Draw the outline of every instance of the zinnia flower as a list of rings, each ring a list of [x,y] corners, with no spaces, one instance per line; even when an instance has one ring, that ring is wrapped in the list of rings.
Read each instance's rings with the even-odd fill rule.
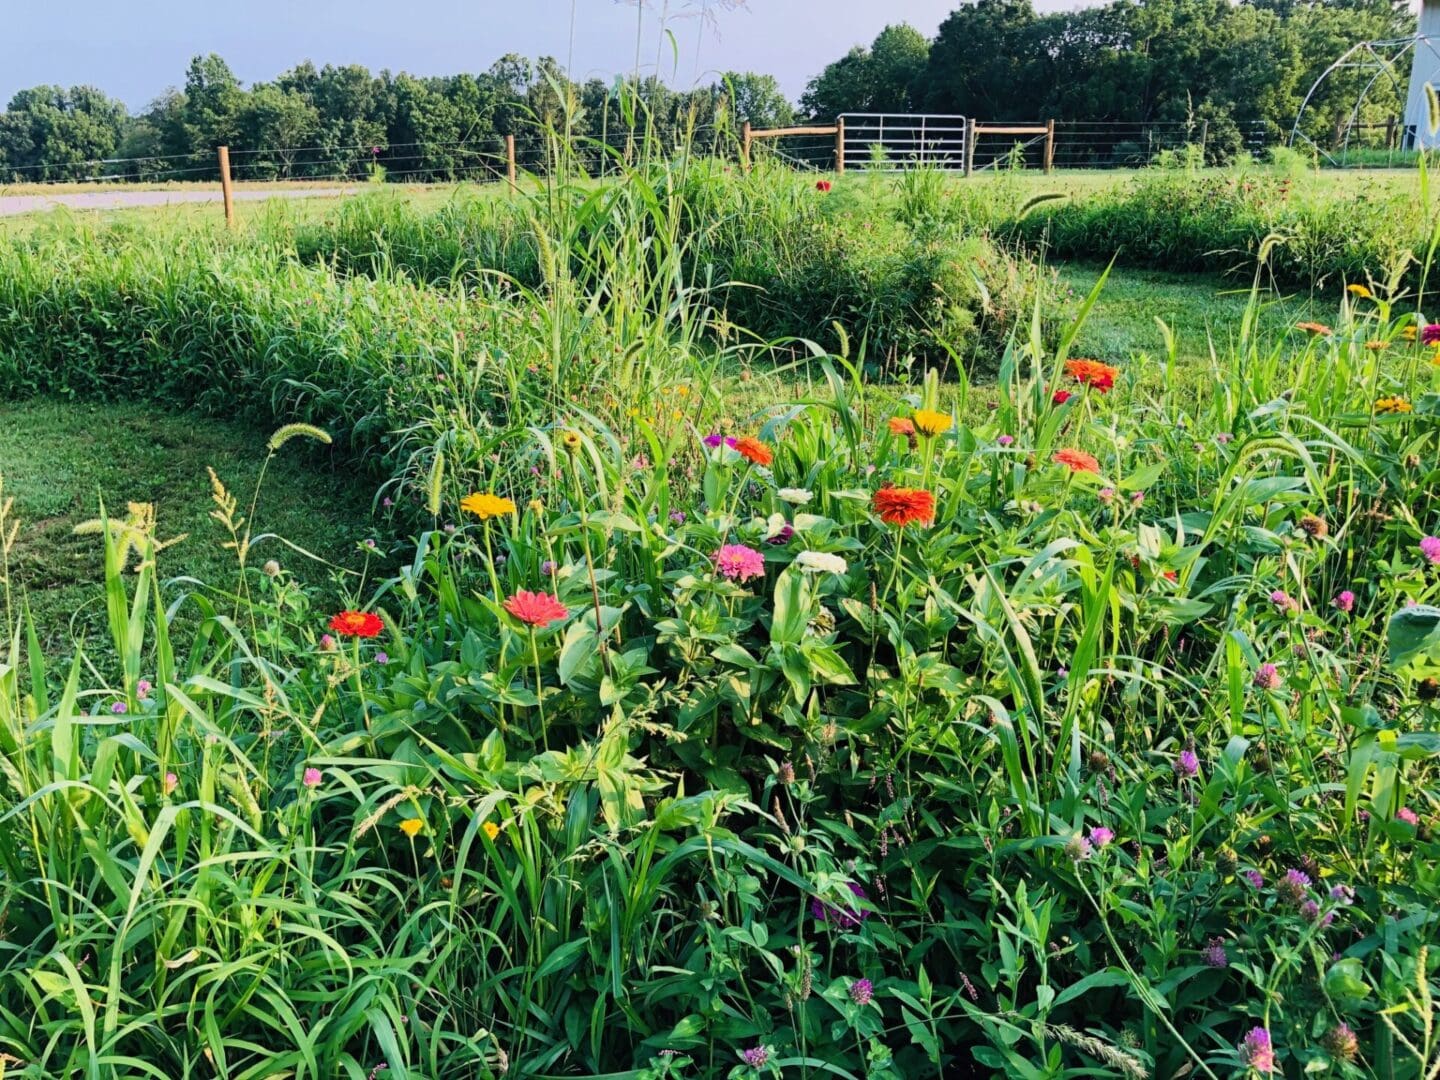
[[[825,179],[821,179],[816,182],[816,190],[821,193],[829,193],[832,189],[832,181]]]
[[[1088,453],[1077,449],[1063,448],[1052,455],[1052,461],[1065,466],[1074,473],[1087,473],[1098,474],[1100,470],[1098,460]]]
[[[773,453],[769,447],[758,439],[748,436],[743,436],[736,440],[733,448],[743,457],[754,464],[762,466],[769,466],[773,460]]]
[[[795,505],[807,505],[814,497],[811,491],[800,488],[780,488],[776,494],[783,501]]]
[[[568,616],[568,610],[557,597],[548,593],[519,590],[503,603],[507,612],[520,621],[537,629],[544,629],[554,622],[562,620]]]
[[[322,780],[322,772],[318,768],[312,767],[308,767],[303,771],[302,778],[302,783],[305,787],[313,789],[321,784]]]
[[[1065,361],[1065,372],[1082,384],[1089,386],[1101,393],[1108,393],[1113,387],[1119,372],[1117,368],[1094,360],[1077,358]]]
[[[1256,1071],[1262,1073],[1273,1073],[1276,1069],[1276,1062],[1270,1034],[1264,1027],[1255,1027],[1246,1036],[1239,1049],[1247,1064]]]
[[[716,552],[714,559],[717,571],[724,577],[742,582],[765,575],[764,558],[761,553],[745,545],[732,544],[723,546]]]
[[[884,523],[903,527],[912,523],[929,524],[934,520],[936,508],[935,496],[928,490],[896,487],[887,485],[877,490],[872,497],[872,507]]]
[[[375,613],[346,610],[332,617],[328,625],[330,629],[343,636],[362,638],[374,638],[383,631],[383,622]]]
[[[512,500],[487,493],[471,493],[460,502],[461,509],[473,514],[483,521],[504,515],[512,515],[516,513],[516,505]]]
[[[897,436],[912,436],[916,434],[916,427],[910,418],[902,417],[893,417],[888,420],[888,425],[890,433]]]
[[[1432,345],[1440,343],[1440,323],[1432,323],[1424,326],[1420,329],[1419,334],[1421,343],[1425,345]]]
[[[423,828],[423,821],[418,818],[406,818],[399,823],[399,827],[406,836],[412,839],[420,833]]]
[[[1373,298],[1373,294],[1366,286],[1359,284],[1351,284],[1346,287],[1346,291],[1352,295],[1360,299],[1369,299]]]
[[[1061,389],[1062,390],[1056,390],[1052,396],[1052,403],[1056,405],[1063,405],[1073,396],[1070,391]]]
[[[843,557],[829,553],[807,550],[799,553],[793,563],[804,573],[830,573],[844,575],[848,569],[848,564]]]
[[[1330,336],[1333,332],[1330,327],[1321,323],[1309,321],[1303,321],[1296,324],[1296,329],[1318,336]]]
[[[1388,415],[1398,415],[1410,413],[1414,408],[1405,398],[1398,396],[1387,396],[1379,399],[1375,402],[1374,409],[1377,414]]]
[[[912,414],[912,422],[915,430],[927,437],[937,437],[952,428],[953,420],[949,414],[927,409],[919,409]]]

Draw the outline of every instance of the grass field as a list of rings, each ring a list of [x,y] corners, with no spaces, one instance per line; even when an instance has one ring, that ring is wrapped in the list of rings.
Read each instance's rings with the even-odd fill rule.
[[[25,589],[47,648],[64,651],[72,641],[88,641],[104,633],[104,598],[94,587],[103,574],[103,545],[95,535],[74,535],[75,526],[98,517],[102,501],[108,514],[124,519],[128,502],[152,503],[162,538],[188,537],[162,553],[161,574],[167,578],[189,578],[222,589],[235,587],[235,554],[223,547],[229,535],[210,515],[216,509],[206,467],[213,470],[247,509],[266,456],[267,433],[241,424],[176,414],[155,403],[102,403],[40,399],[0,405],[0,470],[6,495],[14,500],[13,515],[24,524],[12,555],[13,583]],[[275,539],[256,543],[251,557],[259,564],[274,558],[331,603],[341,595],[331,578],[352,564],[362,542],[387,535],[385,520],[372,515],[370,494],[350,470],[326,462],[323,456],[294,447],[271,464],[255,517],[255,535],[274,533],[318,557],[311,559]]]

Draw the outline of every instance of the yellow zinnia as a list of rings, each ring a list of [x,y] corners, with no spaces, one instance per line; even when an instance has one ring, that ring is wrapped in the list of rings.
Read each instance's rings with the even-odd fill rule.
[[[1358,284],[1351,284],[1347,286],[1347,291],[1359,299],[1373,299],[1373,294],[1366,286]]]
[[[949,430],[953,422],[950,415],[936,411],[921,408],[913,413],[912,420],[917,431],[928,437],[935,437]]]
[[[1382,398],[1376,401],[1374,408],[1377,414],[1404,414],[1412,411],[1412,405],[1402,397],[1396,396]]]
[[[504,515],[516,513],[516,505],[512,500],[487,493],[473,493],[461,501],[461,508],[483,521]]]
[[[423,821],[418,818],[407,818],[400,822],[399,827],[404,834],[412,839],[419,834],[423,827]]]

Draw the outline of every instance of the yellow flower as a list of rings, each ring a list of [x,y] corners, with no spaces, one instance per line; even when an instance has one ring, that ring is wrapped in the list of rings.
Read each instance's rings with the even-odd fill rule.
[[[674,388],[676,394],[683,397],[689,394],[689,387],[682,384]]]
[[[1374,408],[1377,414],[1404,414],[1412,411],[1412,405],[1402,397],[1396,396],[1382,398],[1376,401]]]
[[[494,822],[486,821],[482,826],[482,828],[488,838],[493,841],[499,835],[500,829]]]
[[[947,414],[927,409],[921,409],[914,412],[912,419],[915,427],[918,432],[928,437],[935,437],[949,430],[953,422],[951,416]]]
[[[461,501],[461,508],[483,521],[509,514],[516,514],[516,505],[512,500],[487,493],[473,493]]]
[[[566,451],[572,454],[577,453],[581,447],[582,443],[582,438],[578,432],[570,429],[566,429],[561,436],[561,441],[563,446]]]
[[[672,419],[677,420],[677,421],[682,419],[684,415],[681,410],[674,410],[672,413]]]
[[[543,513],[544,507],[543,501],[538,498],[530,500],[528,506],[531,512],[537,515]]]
[[[400,822],[399,827],[404,834],[412,839],[420,833],[423,828],[423,821],[418,818],[407,818]]]
[[[1402,340],[1409,342],[1414,342],[1417,337],[1417,325],[1411,324],[1402,328],[1401,335]]]
[[[1346,287],[1348,292],[1357,298],[1362,299],[1373,299],[1373,294],[1366,286],[1358,284],[1351,284]]]

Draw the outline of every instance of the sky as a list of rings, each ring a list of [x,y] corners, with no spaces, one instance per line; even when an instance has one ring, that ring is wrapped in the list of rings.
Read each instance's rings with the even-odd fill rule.
[[[575,25],[572,54],[571,0],[246,0],[228,4],[205,0],[64,0],[49,3],[1,0],[3,30],[0,34],[0,107],[19,89],[40,84],[93,84],[138,112],[168,87],[181,84],[189,59],[198,53],[219,52],[245,83],[268,80],[304,59],[324,63],[353,63],[422,75],[483,71],[502,54],[553,55],[564,64],[573,56],[571,72],[579,80],[631,71],[635,64],[637,8],[632,0],[574,0]],[[662,75],[676,86],[689,87],[727,69],[760,71],[776,75],[788,96],[796,99],[809,79],[855,44],[868,44],[887,23],[906,21],[931,37],[957,0],[645,0],[641,66],[653,73],[660,55]],[[662,44],[660,8],[668,2],[678,55]],[[703,3],[711,10],[708,22],[697,15]],[[1041,7],[1071,6],[1054,0]]]

